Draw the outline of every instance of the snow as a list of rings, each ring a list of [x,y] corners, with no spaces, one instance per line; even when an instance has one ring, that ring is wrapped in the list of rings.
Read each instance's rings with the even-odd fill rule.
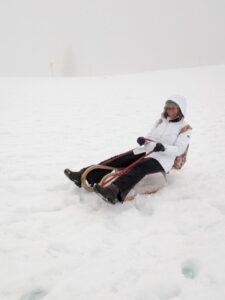
[[[0,159],[0,300],[49,300],[100,299],[159,300],[174,299],[179,300],[210,299],[222,300],[225,296],[225,203],[224,195],[225,159],[225,148],[224,129],[225,65],[161,71],[110,77],[54,78],[0,78],[0,134],[1,138]],[[104,202],[96,195],[77,188],[64,176],[63,171],[66,167],[76,170],[136,147],[136,138],[147,133],[161,112],[165,99],[173,93],[185,95],[188,100],[188,119],[193,128],[193,134],[186,164],[182,170],[172,170],[168,176],[168,184],[155,194],[137,197],[132,201],[113,206]]]

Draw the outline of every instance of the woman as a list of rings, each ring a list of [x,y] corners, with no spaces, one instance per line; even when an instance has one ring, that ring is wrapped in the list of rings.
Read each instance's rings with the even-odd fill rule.
[[[140,146],[128,152],[126,155],[119,157],[108,163],[101,162],[100,164],[103,164],[117,168],[121,168],[126,167],[138,159],[143,156],[143,154],[152,150],[154,151],[150,155],[139,162],[126,172],[119,177],[108,186],[104,187],[98,184],[103,176],[110,172],[109,170],[105,170],[97,169],[88,174],[87,179],[89,183],[93,186],[94,191],[100,195],[104,200],[113,204],[124,201],[129,192],[145,175],[157,172],[168,172],[173,166],[176,158],[183,154],[189,145],[192,128],[187,124],[185,119],[186,109],[186,100],[183,96],[173,95],[165,103],[164,109],[159,120],[154,125],[151,131],[144,137],[140,137],[136,140]],[[68,169],[64,171],[65,175],[79,187],[81,187],[81,175],[87,169],[84,168],[78,172],[73,172]],[[155,142],[146,140],[147,138],[155,140]]]

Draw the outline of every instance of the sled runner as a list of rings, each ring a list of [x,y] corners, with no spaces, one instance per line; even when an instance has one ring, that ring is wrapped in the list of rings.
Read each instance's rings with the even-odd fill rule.
[[[93,187],[88,183],[87,178],[88,174],[94,170],[101,169],[110,170],[111,172],[110,173],[105,175],[101,180],[99,184],[103,186],[105,186],[121,175],[123,173],[125,173],[125,168],[121,169],[107,166],[98,164],[100,165],[93,165],[87,168],[82,175],[81,179],[82,185],[87,191],[91,192],[93,191]],[[142,192],[140,192],[140,188],[139,187],[138,193],[143,195],[150,194],[157,192],[160,188],[160,187],[155,185],[153,186],[148,186],[146,190]],[[156,172],[159,174],[163,175],[164,181],[166,184],[167,182],[166,173],[164,172]],[[134,192],[133,194],[129,194],[126,198],[126,200],[133,200],[135,196],[134,197]],[[150,175],[145,176],[149,178]],[[155,174],[157,173],[153,173],[151,175]]]

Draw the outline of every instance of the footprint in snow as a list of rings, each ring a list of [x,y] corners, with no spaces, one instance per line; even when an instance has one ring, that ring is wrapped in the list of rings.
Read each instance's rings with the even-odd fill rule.
[[[48,293],[46,290],[40,289],[36,289],[32,291],[31,291],[28,293],[22,296],[20,300],[40,300],[44,298]]]
[[[197,277],[200,271],[201,264],[200,263],[197,259],[191,258],[186,260],[181,264],[181,271],[184,276],[189,279],[193,279]]]

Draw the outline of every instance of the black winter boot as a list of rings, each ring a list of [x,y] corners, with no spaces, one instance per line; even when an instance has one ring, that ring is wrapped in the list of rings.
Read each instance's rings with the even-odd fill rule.
[[[96,193],[101,195],[103,200],[112,204],[117,204],[115,203],[120,202],[117,197],[119,193],[119,188],[114,184],[113,183],[106,187],[103,187],[97,183],[95,185],[94,183],[93,189]]]
[[[65,175],[79,187],[81,187],[81,178],[82,172],[78,171],[80,172],[74,172],[68,169],[65,169],[64,172]]]

